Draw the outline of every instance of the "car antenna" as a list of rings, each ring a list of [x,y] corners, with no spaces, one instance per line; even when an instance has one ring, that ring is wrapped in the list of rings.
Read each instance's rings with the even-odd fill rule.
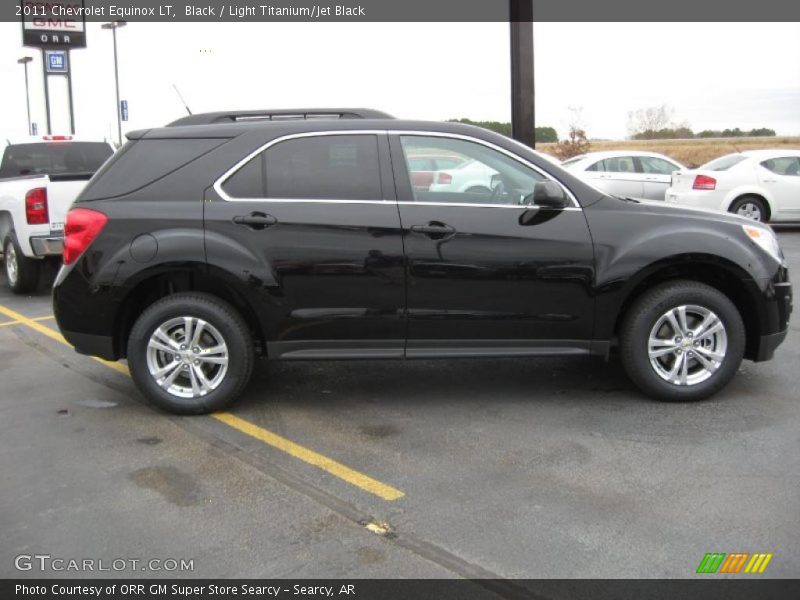
[[[184,99],[177,87],[174,83],[172,85],[181,102],[184,106],[188,114],[191,115],[193,114]]]

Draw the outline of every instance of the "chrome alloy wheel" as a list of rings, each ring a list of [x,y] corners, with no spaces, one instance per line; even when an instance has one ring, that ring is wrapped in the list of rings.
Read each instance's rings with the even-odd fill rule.
[[[183,398],[196,398],[204,396],[216,389],[223,381],[228,370],[229,352],[226,342],[220,332],[209,323],[199,318],[185,316],[170,319],[155,329],[148,341],[146,359],[148,369],[156,384],[172,395]]]
[[[728,336],[724,325],[717,315],[707,308],[697,305],[681,305],[666,312],[657,320],[649,335],[648,352],[651,365],[660,378],[673,384],[684,386],[696,385],[708,379],[720,368],[726,356]]]
[[[744,202],[736,211],[737,215],[756,221],[761,222],[762,220],[762,215],[760,207],[756,204],[752,202]]]
[[[16,285],[18,274],[18,265],[16,253],[13,243],[8,243],[5,252],[5,260],[6,272],[8,280],[11,285]]]

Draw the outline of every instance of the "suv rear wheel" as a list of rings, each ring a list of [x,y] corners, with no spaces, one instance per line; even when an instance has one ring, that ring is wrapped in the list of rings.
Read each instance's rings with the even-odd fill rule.
[[[623,323],[620,336],[621,357],[624,368],[631,379],[641,390],[657,399],[667,401],[691,401],[703,399],[715,393],[727,384],[735,374],[743,357],[745,344],[745,331],[742,319],[735,305],[720,291],[701,283],[690,281],[675,281],[660,285],[642,295],[631,307]]]
[[[163,298],[146,309],[133,325],[128,344],[128,362],[133,379],[142,393],[154,404],[170,412],[178,414],[203,414],[223,409],[240,395],[250,378],[254,360],[253,342],[247,326],[241,317],[230,305],[211,295],[198,293],[180,293]]]

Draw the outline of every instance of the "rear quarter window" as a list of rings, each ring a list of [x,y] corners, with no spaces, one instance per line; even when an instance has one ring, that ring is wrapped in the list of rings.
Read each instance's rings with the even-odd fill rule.
[[[181,138],[179,139],[143,139],[127,143],[119,153],[97,173],[80,196],[81,201],[115,197],[127,194],[142,188],[166,176],[207,153],[228,140],[224,139],[207,139]]]

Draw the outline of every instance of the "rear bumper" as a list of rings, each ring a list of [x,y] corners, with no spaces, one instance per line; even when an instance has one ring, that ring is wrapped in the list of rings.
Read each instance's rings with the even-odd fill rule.
[[[62,255],[63,249],[63,236],[53,235],[46,236],[33,236],[29,238],[31,248],[34,255],[38,257]]]
[[[61,332],[64,337],[74,348],[78,353],[86,355],[99,357],[106,360],[114,361],[120,358],[114,354],[113,339],[109,336],[95,335],[83,333],[79,333],[62,330]]]

